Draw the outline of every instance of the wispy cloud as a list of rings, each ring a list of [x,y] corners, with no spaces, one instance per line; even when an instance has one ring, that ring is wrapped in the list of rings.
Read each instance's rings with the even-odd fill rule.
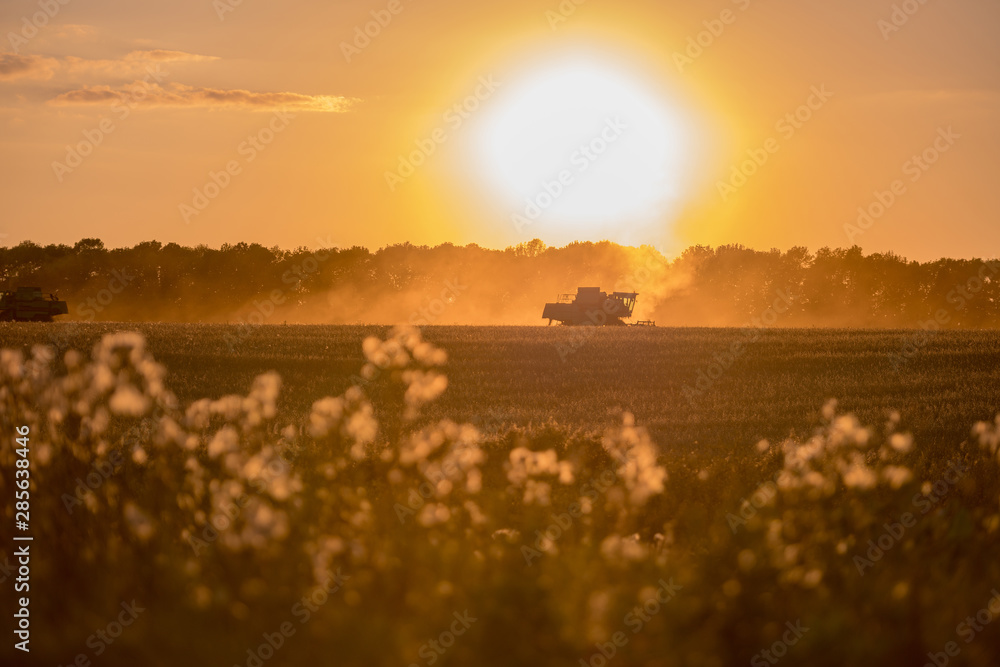
[[[219,57],[187,53],[182,51],[158,49],[153,50],[133,51],[126,55],[125,60],[153,61],[158,62],[201,62],[219,60]]]
[[[37,79],[46,80],[52,77],[59,64],[56,59],[33,55],[21,55],[10,53],[0,53],[0,80],[25,79]]]
[[[155,50],[134,51],[119,59],[87,59],[70,56],[65,59],[67,70],[71,73],[98,73],[108,76],[129,77],[141,72],[148,66],[152,64],[169,63],[197,63],[218,60],[218,57],[202,55],[170,50],[154,49]]]
[[[124,100],[132,107],[169,107],[269,111],[279,109],[333,113],[347,112],[358,100],[341,96],[313,95],[290,92],[258,92],[242,89],[228,89],[190,86],[175,82],[160,85],[165,72],[159,69],[164,64],[176,65],[216,61],[217,57],[164,49],[134,50],[118,59],[88,59],[71,56],[57,58],[0,53],[0,80],[25,79],[51,79],[57,72],[86,80],[87,74],[111,83],[89,86],[78,80],[70,84],[75,87],[49,100],[49,104],[61,106],[84,105],[107,105]],[[126,84],[115,81],[133,81]]]
[[[63,24],[52,28],[51,36],[59,40],[75,39],[93,37],[97,32],[96,26],[85,24]]]
[[[0,53],[0,80],[26,79],[49,80],[57,73],[64,71],[70,74],[98,74],[106,77],[131,78],[140,74],[150,66],[165,63],[200,63],[218,60],[216,57],[171,50],[154,49],[133,51],[119,59],[90,59],[68,56],[64,58],[46,57],[35,55],[22,55],[11,53]]]
[[[107,86],[91,86],[65,92],[50,100],[50,104],[63,106],[109,104],[125,98],[133,99],[136,107],[166,107],[228,109],[259,111],[270,111],[280,109],[335,113],[347,112],[359,100],[340,96],[311,95],[289,92],[257,92],[239,89],[221,89],[189,86],[178,83],[170,83],[165,86],[136,82],[128,86],[117,87]],[[138,95],[136,90],[141,90],[143,94]]]

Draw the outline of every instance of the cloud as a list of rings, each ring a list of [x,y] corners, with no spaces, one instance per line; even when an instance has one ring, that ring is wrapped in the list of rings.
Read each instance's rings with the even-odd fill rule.
[[[169,83],[165,86],[137,81],[129,86],[118,87],[106,86],[91,86],[65,92],[50,100],[50,104],[64,106],[75,105],[108,104],[121,100],[135,107],[165,107],[227,109],[258,111],[270,111],[278,109],[337,113],[347,111],[359,100],[340,96],[318,96],[287,92],[256,92],[239,89],[219,89],[189,86],[178,83]]]
[[[49,33],[57,40],[65,40],[69,39],[90,37],[96,34],[97,30],[95,26],[84,24],[62,24]]]
[[[70,73],[99,73],[107,76],[132,77],[142,72],[151,65],[163,63],[193,63],[214,61],[220,58],[171,50],[155,49],[154,50],[132,51],[123,58],[106,60],[96,59],[87,59],[70,56],[65,58],[65,62]]]
[[[218,60],[218,57],[193,54],[180,51],[157,49],[152,50],[138,51],[133,51],[126,55],[125,60],[129,61],[156,62],[200,62]]]
[[[0,53],[0,80],[8,80],[22,78],[47,80],[51,78],[59,64],[55,59],[32,55],[21,55],[10,53]]]
[[[63,58],[45,57],[34,55],[22,55],[11,53],[0,53],[0,80],[27,79],[46,80],[51,79],[56,72],[62,70],[72,74],[98,74],[111,77],[132,78],[147,72],[163,63],[197,63],[214,61],[220,59],[216,57],[171,50],[155,49],[131,51],[122,59],[88,59],[71,56]]]
[[[289,92],[257,92],[241,89],[225,89],[190,86],[174,82],[160,85],[168,72],[161,69],[161,65],[173,63],[198,63],[214,61],[217,57],[163,49],[135,50],[118,59],[88,59],[70,56],[61,59],[0,53],[0,80],[20,78],[49,79],[58,69],[73,74],[97,74],[107,78],[133,79],[131,84],[82,85],[80,81],[70,85],[80,86],[51,98],[48,103],[59,106],[126,104],[130,107],[159,107],[229,109],[257,111],[270,111],[279,109],[335,113],[348,111],[358,100],[339,96],[313,95]]]

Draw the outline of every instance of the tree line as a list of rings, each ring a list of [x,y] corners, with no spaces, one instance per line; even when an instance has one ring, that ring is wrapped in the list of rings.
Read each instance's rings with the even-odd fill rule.
[[[1000,262],[989,259],[944,259],[920,263],[889,253],[864,254],[859,247],[759,251],[738,245],[693,246],[670,260],[648,245],[633,249],[608,242],[581,242],[550,248],[537,239],[500,250],[471,245],[414,246],[407,242],[378,249],[325,247],[286,249],[245,243],[190,247],[149,241],[127,248],[107,248],[99,239],[85,238],[72,245],[40,245],[26,241],[12,247],[0,247],[0,286],[8,290],[21,285],[38,286],[68,302],[72,320],[288,323],[540,324],[543,304],[584,285],[640,293],[635,317],[675,326],[742,326],[766,311],[775,299],[792,297],[773,326],[920,327],[935,319],[943,328],[979,328],[1000,326]]]

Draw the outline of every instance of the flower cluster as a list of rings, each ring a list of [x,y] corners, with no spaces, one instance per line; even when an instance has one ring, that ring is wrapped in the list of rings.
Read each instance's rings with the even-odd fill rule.
[[[832,496],[844,487],[861,491],[870,490],[884,484],[895,490],[913,480],[912,471],[899,462],[912,448],[912,435],[895,432],[900,416],[893,414],[886,426],[887,436],[879,447],[875,444],[871,430],[862,426],[854,415],[846,414],[837,415],[837,401],[829,401],[823,408],[824,426],[804,443],[789,439],[782,444],[784,459],[783,471],[778,478],[778,486],[784,490],[801,492],[813,499]]]
[[[361,370],[361,378],[372,380],[381,373],[387,373],[391,376],[398,376],[406,386],[404,398],[405,402],[404,419],[411,420],[417,417],[421,407],[439,397],[447,389],[447,377],[437,369],[446,363],[447,355],[444,351],[422,340],[418,329],[411,326],[397,326],[390,332],[390,336],[384,340],[374,337],[367,337],[362,344],[366,362]]]
[[[573,464],[566,460],[560,461],[555,450],[535,451],[521,446],[510,450],[506,466],[507,478],[513,488],[519,489],[523,488],[522,502],[526,505],[536,504],[546,506],[551,504],[552,485],[556,482],[565,485],[573,484],[574,479]]]
[[[634,416],[630,413],[624,413],[621,427],[608,430],[602,440],[603,447],[614,460],[618,461],[617,475],[623,482],[627,495],[627,503],[632,508],[638,508],[646,504],[651,497],[664,492],[668,472],[658,464],[658,453],[656,447],[645,428],[636,426]]]
[[[973,428],[973,434],[982,448],[986,449],[989,453],[1000,461],[1000,413],[995,418],[993,422],[978,422]]]
[[[374,417],[373,407],[359,387],[353,385],[340,397],[326,397],[314,403],[309,418],[308,434],[314,439],[325,439],[335,432],[345,441],[351,443],[349,452],[352,459],[360,460],[366,457],[366,447],[374,442],[378,431],[378,424]]]
[[[300,613],[313,621],[283,647],[282,664],[313,664],[318,648],[340,651],[349,664],[411,663],[457,621],[453,609],[491,620],[475,625],[441,659],[443,664],[469,664],[498,636],[515,636],[505,663],[530,664],[543,655],[560,664],[621,650],[623,664],[657,662],[667,641],[675,664],[724,664],[714,647],[732,642],[733,663],[776,641],[784,618],[812,621],[829,614],[852,633],[867,631],[856,610],[870,608],[896,632],[905,632],[918,612],[917,642],[930,632],[930,650],[948,640],[956,626],[923,583],[930,577],[965,607],[979,601],[979,581],[1000,578],[994,557],[1000,541],[1000,418],[972,429],[980,448],[951,447],[937,460],[900,428],[900,416],[892,413],[883,427],[868,427],[830,401],[811,436],[745,446],[740,456],[672,448],[669,472],[648,431],[629,413],[602,434],[524,425],[487,437],[478,427],[434,414],[447,381],[441,368],[448,356],[411,328],[395,328],[383,339],[365,338],[360,378],[341,392],[288,409],[277,373],[256,376],[248,392],[180,402],[166,386],[166,373],[139,334],[117,333],[102,338],[88,357],[71,350],[58,360],[49,348],[0,352],[0,436],[14,442],[13,423],[31,427],[32,523],[46,556],[32,564],[40,580],[65,582],[88,607],[113,609],[119,600],[149,592],[171,627],[215,626],[246,620],[248,642]],[[69,616],[67,650],[78,648],[93,631],[91,616]],[[220,664],[233,659],[231,642],[203,641],[199,649]],[[38,599],[39,616],[61,620],[72,613],[57,599]],[[802,662],[823,660],[826,643],[808,645],[815,632],[795,648]],[[953,566],[957,553],[979,565],[982,578]],[[13,468],[12,448],[0,448],[0,467]],[[0,494],[13,499],[8,476],[0,476]],[[14,504],[8,499],[3,518],[14,521]],[[347,573],[333,589],[330,572]],[[673,580],[684,582],[675,601]]]

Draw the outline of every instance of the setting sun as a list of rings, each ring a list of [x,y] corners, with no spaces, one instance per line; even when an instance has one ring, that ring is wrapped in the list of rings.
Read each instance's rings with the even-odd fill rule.
[[[682,193],[687,165],[691,162],[692,136],[681,114],[652,82],[645,81],[617,64],[603,61],[591,53],[560,58],[533,66],[509,81],[473,126],[476,175],[497,206],[510,213],[508,217],[516,229],[555,242],[567,242],[579,238],[605,238],[621,242],[639,242],[651,236],[651,226],[670,222],[665,218]]]

